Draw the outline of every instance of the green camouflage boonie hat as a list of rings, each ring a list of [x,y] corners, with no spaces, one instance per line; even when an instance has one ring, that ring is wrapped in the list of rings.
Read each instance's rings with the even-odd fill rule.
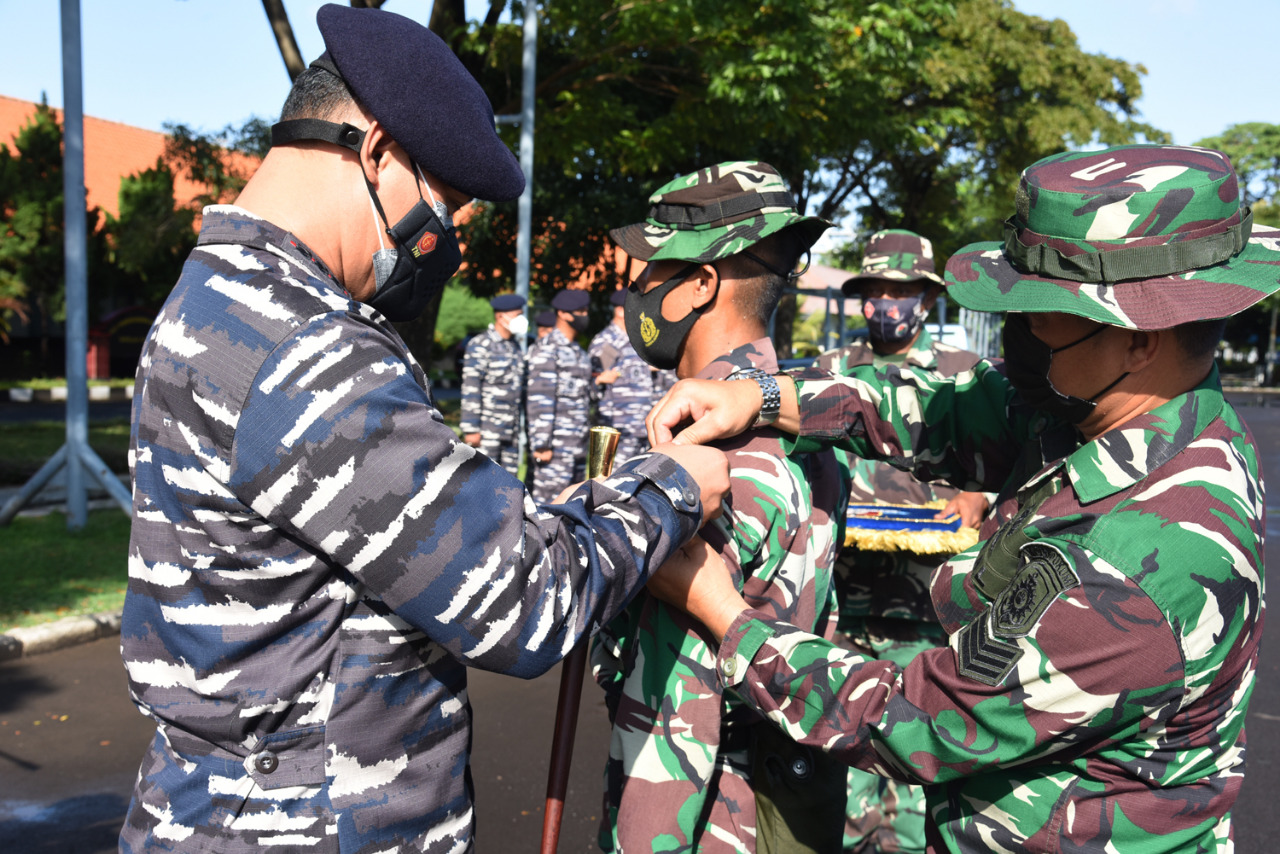
[[[610,230],[610,236],[629,256],[645,262],[672,259],[705,264],[739,253],[768,236],[793,225],[805,251],[833,224],[818,217],[801,216],[796,210],[793,197],[772,165],[758,162],[724,162],[678,178],[662,186],[650,196],[651,209],[647,221]]]
[[[1166,145],[1133,145],[1088,152],[1063,153],[1040,160],[1023,172],[1016,199],[1016,212],[1005,224],[1005,241],[970,244],[951,257],[945,270],[950,294],[965,308],[984,311],[1065,312],[1132,329],[1155,330],[1236,314],[1280,288],[1280,229],[1253,225],[1250,210],[1240,205],[1238,179],[1226,155],[1209,149]]]
[[[891,229],[877,232],[870,237],[861,264],[859,273],[842,283],[842,291],[849,296],[856,295],[863,280],[870,279],[894,281],[915,281],[924,280],[943,285],[943,280],[937,275],[931,241],[909,230]]]

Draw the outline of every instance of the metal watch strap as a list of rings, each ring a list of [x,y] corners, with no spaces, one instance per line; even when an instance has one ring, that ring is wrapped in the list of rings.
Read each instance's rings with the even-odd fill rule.
[[[758,417],[751,427],[754,429],[771,425],[776,421],[780,413],[781,397],[779,386],[775,378],[759,368],[739,374],[737,378],[754,380],[759,386],[762,394],[762,402]]]

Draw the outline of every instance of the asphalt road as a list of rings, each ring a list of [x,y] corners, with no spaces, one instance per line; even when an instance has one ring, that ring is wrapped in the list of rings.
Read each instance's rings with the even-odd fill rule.
[[[112,852],[140,757],[153,729],[129,702],[115,637],[75,648],[0,665],[0,852],[7,854],[94,854]],[[559,675],[557,670],[530,683],[473,671],[469,693],[475,714],[473,774],[476,788],[479,854],[537,852],[541,825],[546,771]],[[1280,629],[1265,632],[1259,675],[1249,713],[1249,751],[1246,781],[1235,811],[1236,850],[1242,854],[1267,854],[1275,850],[1280,821],[1272,801],[1280,788]],[[608,744],[608,726],[597,690],[586,685],[560,847],[563,852],[592,852],[600,811],[601,774]],[[1280,405],[1245,406],[1241,409],[1252,428],[1266,472],[1280,472]],[[1280,560],[1280,486],[1270,492],[1268,514],[1269,554]]]

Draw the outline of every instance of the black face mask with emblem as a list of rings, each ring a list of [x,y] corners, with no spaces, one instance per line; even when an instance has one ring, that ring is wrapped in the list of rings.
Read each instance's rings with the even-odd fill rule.
[[[454,227],[445,205],[433,197],[431,206],[422,196],[409,212],[393,225],[388,222],[376,192],[361,169],[372,203],[393,246],[380,249],[373,256],[375,292],[367,303],[393,322],[415,320],[439,293],[461,265],[461,254]],[[366,132],[347,123],[338,123],[317,119],[294,119],[272,125],[272,145],[308,140],[327,142],[353,151],[359,156]],[[425,179],[415,165],[419,178]]]
[[[627,335],[638,355],[650,365],[661,370],[673,369],[678,365],[680,348],[695,322],[711,303],[701,309],[693,309],[678,321],[668,321],[662,315],[662,304],[667,294],[699,269],[699,264],[689,264],[670,279],[642,294],[634,283],[628,287],[624,304],[624,318]]]

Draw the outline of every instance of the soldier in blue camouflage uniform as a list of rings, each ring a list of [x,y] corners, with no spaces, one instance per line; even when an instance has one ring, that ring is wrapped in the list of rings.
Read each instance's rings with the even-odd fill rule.
[[[816,367],[846,376],[857,366],[910,366],[951,376],[970,369],[980,360],[976,354],[935,340],[923,323],[941,291],[942,279],[936,275],[931,242],[908,230],[887,230],[871,235],[858,274],[843,283],[844,294],[861,298],[868,337],[818,357]],[[954,551],[919,553],[902,547],[892,551],[860,549],[855,543],[845,543],[836,563],[836,584],[840,605],[840,622],[836,640],[845,648],[904,666],[926,649],[947,646],[947,637],[939,623],[929,594],[933,573]],[[923,788],[850,768],[845,851],[860,852],[924,852],[925,802]],[[925,483],[890,465],[838,452],[841,464],[849,469],[851,482],[850,504],[881,503],[941,507],[944,514],[959,513],[965,526],[976,530],[989,501],[982,493],[964,492],[942,484]]]
[[[855,654],[748,607],[714,554],[692,545],[689,563],[670,562],[649,589],[688,606],[721,641],[716,664],[722,682],[794,738],[864,770],[926,785],[929,851],[1082,851],[1126,854],[1233,851],[1232,810],[1245,776],[1247,711],[1257,675],[1264,618],[1265,498],[1254,439],[1223,394],[1213,355],[1228,318],[1280,290],[1280,230],[1255,224],[1229,160],[1220,152],[1184,146],[1134,145],[1053,155],[1024,170],[1004,239],[966,246],[947,262],[949,295],[974,311],[1005,311],[1004,362],[950,377],[908,368],[857,368],[849,378],[814,372],[784,379],[777,428],[797,434],[798,453],[832,442],[953,485],[1000,490],[977,544],[940,567],[931,593],[951,645],[925,651],[905,667]],[[754,383],[691,383],[678,385],[649,420],[655,440],[692,415],[698,420],[680,435],[700,442],[739,431],[759,417],[761,395]]]
[[[467,345],[462,370],[461,411],[460,427],[465,443],[479,449],[513,475],[517,474],[520,463],[518,433],[523,405],[525,363],[521,346],[528,322],[523,313],[525,299],[513,293],[496,297],[490,301],[495,313],[494,323],[483,333],[474,337]]]
[[[552,309],[557,313],[555,326],[531,348],[529,353],[526,409],[532,465],[531,491],[536,501],[552,502],[567,485],[584,480],[592,389],[591,364],[588,355],[576,342],[576,336],[585,331],[588,318],[589,295],[583,290],[564,289],[558,292],[552,300]]]
[[[559,508],[538,508],[510,474],[456,438],[433,405],[426,378],[390,321],[410,319],[435,297],[460,260],[450,215],[470,198],[513,199],[524,187],[520,166],[495,133],[486,96],[441,40],[407,17],[329,4],[317,16],[328,51],[297,79],[273,133],[274,145],[234,206],[206,207],[200,237],[145,343],[135,387],[130,455],[134,502],[121,647],[133,698],[157,726],[142,763],[119,843],[121,852],[461,852],[474,850],[467,664],[527,678],[545,671],[589,631],[618,612],[654,564],[692,534],[728,485],[725,460],[653,453],[624,465],[608,480],[582,486]]]
[[[775,815],[823,840],[822,852],[839,846],[844,816],[844,768],[828,761],[825,774],[812,773],[802,781],[773,781],[775,770],[813,757],[779,756],[767,739],[775,733],[734,697],[723,695],[714,674],[714,650],[689,617],[651,597],[640,597],[598,636],[593,652],[593,673],[606,692],[614,716],[600,845],[609,852],[755,852],[760,841],[764,850],[797,850],[779,836]],[[777,171],[762,162],[728,162],[697,170],[654,191],[648,220],[611,231],[611,236],[629,255],[647,263],[626,293],[625,318],[631,343],[646,362],[688,376],[724,380],[755,376],[765,381],[779,369],[767,328],[783,289],[796,277],[797,261],[830,224],[818,218],[801,216]],[[836,617],[832,570],[848,485],[831,451],[787,458],[778,433],[762,431],[722,446],[729,458],[732,486],[725,514],[702,533],[732,569],[736,585],[759,608],[828,638],[834,634]],[[757,812],[757,796],[768,798],[798,782],[803,808],[780,805]]]
[[[597,424],[616,428],[620,433],[616,459],[621,460],[630,458],[648,447],[645,431],[645,418],[659,396],[655,392],[656,371],[639,356],[626,335],[624,305],[626,291],[615,291],[610,299],[614,314],[612,322],[594,337],[588,349],[597,395]]]

